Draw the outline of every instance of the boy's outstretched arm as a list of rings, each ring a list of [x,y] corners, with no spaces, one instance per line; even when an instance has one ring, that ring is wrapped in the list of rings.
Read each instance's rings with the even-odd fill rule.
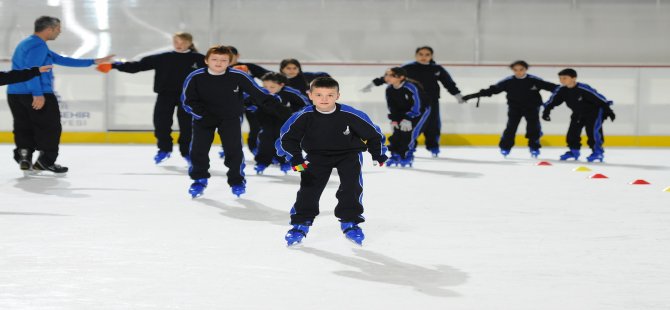
[[[285,123],[280,130],[280,135],[275,144],[276,154],[283,157],[294,166],[302,164],[304,160],[302,153],[301,142],[305,134],[306,120],[306,115],[309,113],[313,113],[314,109],[313,106],[309,106],[292,115]]]

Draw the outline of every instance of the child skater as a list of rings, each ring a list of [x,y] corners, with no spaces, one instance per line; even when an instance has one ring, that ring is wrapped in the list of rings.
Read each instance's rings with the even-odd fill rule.
[[[105,73],[113,69],[128,73],[136,73],[155,69],[154,82],[154,91],[157,95],[153,116],[154,134],[157,140],[158,153],[153,157],[156,165],[170,158],[173,147],[172,133],[173,116],[176,108],[180,134],[178,139],[179,149],[182,157],[190,164],[189,151],[191,136],[191,116],[183,110],[178,108],[180,104],[181,89],[185,79],[192,71],[205,66],[203,54],[198,53],[193,43],[193,38],[191,34],[183,32],[173,34],[173,51],[144,57],[140,61],[99,65],[97,69]]]
[[[406,70],[400,67],[395,67],[386,71],[384,78],[385,82],[389,85],[386,90],[386,98],[389,111],[388,117],[391,121],[391,125],[393,129],[393,133],[389,138],[389,144],[388,148],[391,152],[391,157],[387,162],[387,166],[398,165],[411,167],[413,163],[413,153],[415,149],[416,140],[431,112],[430,107],[424,106],[425,100],[425,96],[419,83],[408,78]]]
[[[566,160],[572,158],[578,160],[580,153],[582,128],[585,128],[588,139],[587,144],[592,150],[592,154],[587,157],[588,162],[598,161],[602,162],[604,158],[604,150],[602,146],[604,139],[602,127],[603,121],[609,117],[613,123],[616,117],[610,106],[614,104],[587,84],[577,82],[577,73],[574,69],[568,68],[558,73],[561,86],[556,89],[548,101],[546,102],[542,117],[545,121],[550,121],[550,111],[555,107],[565,102],[572,111],[571,119],[566,138],[569,149],[566,153],[560,156],[560,160]]]
[[[258,152],[255,158],[256,164],[255,169],[258,174],[262,174],[266,168],[276,161],[280,164],[280,170],[286,173],[291,169],[291,165],[284,160],[284,158],[276,155],[275,142],[279,137],[279,133],[282,126],[288,119],[291,114],[311,104],[309,100],[298,90],[285,86],[287,83],[287,77],[279,73],[269,72],[264,75],[261,79],[264,87],[272,94],[278,95],[281,99],[281,103],[273,106],[261,106],[256,113],[258,119],[262,128],[259,135]]]
[[[280,72],[288,77],[288,81],[287,85],[292,88],[297,89],[305,95],[307,95],[307,91],[311,82],[318,77],[330,77],[329,73],[321,72],[303,72],[300,62],[296,59],[283,59],[280,64]]]
[[[506,157],[510,153],[511,149],[514,145],[517,128],[522,118],[526,119],[526,135],[531,156],[536,159],[540,153],[540,137],[542,136],[539,112],[543,102],[539,90],[554,91],[558,85],[545,81],[538,77],[527,73],[529,65],[524,60],[520,60],[512,63],[509,67],[513,71],[513,75],[506,78],[491,86],[487,89],[483,89],[476,93],[464,96],[463,99],[467,100],[484,96],[487,97],[503,92],[507,92],[508,118],[506,127],[501,137],[499,144],[501,154]]]
[[[209,172],[209,158],[208,154],[214,138],[214,133],[218,129],[226,156],[223,164],[229,169],[227,173],[228,183],[231,187],[233,194],[239,196],[245,192],[244,163],[240,119],[244,109],[241,92],[245,92],[261,104],[275,104],[275,99],[267,91],[256,84],[249,75],[241,71],[228,67],[233,56],[232,50],[225,46],[214,46],[208,50],[204,60],[208,67],[199,69],[191,73],[184,82],[182,97],[183,109],[193,116],[193,135],[191,143],[190,155],[192,164],[189,170],[189,175],[194,181],[190,187],[189,192],[193,198],[201,196],[208,184]]]
[[[291,211],[291,228],[284,237],[289,246],[300,243],[307,233],[315,218],[319,213],[319,199],[329,179],[333,168],[337,169],[340,180],[340,186],[336,195],[338,203],[335,209],[335,216],[339,218],[342,230],[346,238],[361,245],[365,235],[358,224],[364,221],[362,200],[363,188],[361,169],[363,158],[362,152],[368,150],[376,164],[382,166],[387,159],[384,135],[366,114],[347,105],[336,103],[339,96],[339,83],[330,77],[319,77],[311,83],[309,95],[314,105],[308,106],[296,113],[282,126],[280,136],[276,143],[277,154],[286,157],[296,171],[301,172],[301,182],[296,201]],[[303,150],[307,155],[303,159]]]
[[[440,91],[439,82],[457,99],[458,103],[464,103],[459,89],[449,73],[441,66],[435,63],[433,59],[433,49],[428,46],[421,46],[415,50],[415,61],[406,64],[401,67],[407,71],[408,77],[419,82],[424,87],[431,112],[429,117],[423,129],[423,133],[425,138],[426,148],[431,152],[434,157],[437,157],[440,151],[439,144],[440,140],[441,124],[439,108]],[[379,77],[362,89],[363,92],[369,92],[373,86],[381,86],[384,82],[384,77]]]

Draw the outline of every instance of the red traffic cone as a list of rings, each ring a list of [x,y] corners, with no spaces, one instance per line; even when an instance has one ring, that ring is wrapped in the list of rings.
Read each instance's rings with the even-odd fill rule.
[[[637,179],[630,183],[632,185],[649,185],[650,183],[642,179]]]
[[[588,178],[595,179],[604,179],[608,178],[608,177],[602,174],[598,173],[592,175]]]
[[[541,161],[536,164],[538,166],[549,166],[553,165],[549,162],[545,161]]]

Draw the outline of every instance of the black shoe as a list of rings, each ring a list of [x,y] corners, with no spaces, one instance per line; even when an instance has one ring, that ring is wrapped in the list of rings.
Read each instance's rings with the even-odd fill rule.
[[[33,166],[33,170],[38,171],[49,171],[55,173],[59,173],[59,174],[68,172],[68,167],[64,167],[57,164],[54,164],[50,166],[45,167],[37,160]]]
[[[19,157],[18,162],[21,170],[31,170],[32,166],[32,154],[26,149],[19,149],[18,151]]]

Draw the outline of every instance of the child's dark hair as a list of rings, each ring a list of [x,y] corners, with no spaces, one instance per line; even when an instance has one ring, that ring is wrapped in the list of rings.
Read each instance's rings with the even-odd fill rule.
[[[281,71],[287,66],[290,64],[292,64],[296,66],[299,70],[299,72],[302,72],[301,64],[300,63],[297,59],[290,58],[288,59],[283,59],[280,63],[280,71]]]
[[[578,77],[577,76],[577,72],[573,69],[571,68],[567,68],[562,70],[557,74],[560,76],[568,76],[574,78]]]
[[[231,52],[232,50],[233,55],[238,56],[239,54],[239,53],[236,47],[235,47],[231,45],[227,47],[230,48]]]
[[[419,82],[415,80],[408,77],[407,76],[407,72],[404,68],[400,67],[393,67],[389,69],[392,73],[394,77],[399,78],[404,78],[404,80],[412,83],[416,85],[420,88],[423,89],[423,85]]]
[[[230,60],[232,61],[234,56],[233,52],[231,51],[230,47],[222,45],[217,45],[219,46],[214,46],[208,49],[208,50],[205,56],[205,59],[209,59],[209,56],[213,54],[224,55],[228,55]]]
[[[334,79],[330,77],[318,77],[311,82],[310,86],[310,90],[312,90],[316,88],[334,88],[338,90],[339,92],[339,83]]]
[[[274,82],[278,84],[284,84],[284,85],[288,83],[288,80],[286,76],[280,73],[274,72],[269,72],[265,74],[261,77],[262,82],[263,81],[270,81]]]
[[[529,67],[528,63],[522,60],[517,60],[510,64],[509,68],[512,69],[516,66],[521,66],[525,68],[526,69],[530,68]]]
[[[430,51],[431,54],[434,54],[433,48],[429,46],[421,46],[417,48],[416,49],[415,54],[416,54],[420,51],[425,49],[426,50]]]

